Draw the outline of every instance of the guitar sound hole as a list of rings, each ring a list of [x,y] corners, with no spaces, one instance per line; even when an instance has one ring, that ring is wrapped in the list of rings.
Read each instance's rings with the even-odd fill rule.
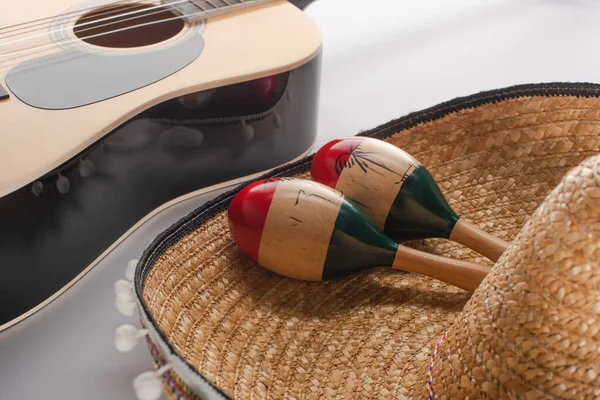
[[[184,21],[176,17],[176,15],[166,8],[151,5],[131,4],[125,4],[115,7],[104,7],[85,14],[79,19],[73,28],[75,35],[82,40],[93,45],[112,48],[129,48],[146,46],[162,42],[171,38],[178,34],[184,28]]]

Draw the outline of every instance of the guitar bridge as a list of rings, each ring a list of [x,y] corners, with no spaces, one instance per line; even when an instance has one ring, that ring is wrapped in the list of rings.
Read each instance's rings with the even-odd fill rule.
[[[268,3],[273,2],[278,0],[161,0],[162,4],[168,7],[188,23],[198,22],[205,19],[237,11],[254,7]]]

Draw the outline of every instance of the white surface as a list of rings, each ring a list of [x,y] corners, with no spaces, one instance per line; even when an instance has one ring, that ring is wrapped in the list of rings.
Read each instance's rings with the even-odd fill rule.
[[[596,39],[600,33],[600,0],[423,0],[413,1],[391,0],[319,0],[306,11],[321,28],[324,36],[324,57],[319,132],[323,139],[357,133],[406,114],[461,96],[517,84],[557,81],[578,81],[597,82],[600,78],[600,53],[597,49]]]
[[[324,50],[318,146],[335,137],[352,135],[408,113],[457,97],[481,91],[523,83],[558,81],[578,81],[595,82],[599,81],[600,53],[596,48],[596,40],[600,35],[600,2],[579,0],[424,0],[409,2],[398,0],[319,0],[306,11],[323,30]],[[134,321],[117,313],[113,306],[115,281],[123,278],[127,261],[140,255],[154,237],[181,216],[208,200],[210,195],[177,205],[145,224],[62,297],[24,322],[0,334],[0,399],[135,399],[132,382],[135,376],[152,368],[149,353],[143,344],[130,353],[121,354],[114,347],[114,331],[120,325]]]

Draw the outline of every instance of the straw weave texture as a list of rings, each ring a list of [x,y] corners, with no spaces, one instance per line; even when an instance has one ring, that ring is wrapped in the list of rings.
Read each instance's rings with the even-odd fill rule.
[[[389,270],[375,270],[348,278],[324,283],[302,282],[280,277],[253,264],[234,245],[228,230],[226,213],[221,213],[172,246],[155,262],[146,279],[143,298],[154,318],[177,352],[211,382],[234,399],[267,398],[278,399],[425,398],[426,369],[436,342],[452,325],[469,299],[470,294],[426,277]],[[386,140],[412,154],[430,170],[452,206],[461,216],[483,229],[511,242],[551,190],[557,186],[568,170],[600,151],[600,99],[563,96],[559,97],[522,97],[462,110],[394,134]],[[458,367],[461,363],[490,361],[476,354],[477,346],[457,361],[449,358],[447,343],[454,342],[469,346],[470,327],[462,326],[442,344],[433,377],[448,387],[460,382],[465,367],[443,370],[444,363]],[[444,240],[426,240],[408,243],[414,247],[451,257],[493,265],[477,254],[459,245]],[[504,258],[503,271],[508,263],[529,260],[522,247],[516,247]],[[517,393],[496,389],[487,398]],[[541,272],[550,260],[543,258],[537,261]],[[499,308],[502,296],[510,296],[500,291],[495,298]],[[482,303],[473,301],[468,304],[476,312]],[[575,292],[569,285],[564,295],[571,295]],[[489,290],[487,283],[477,296]],[[564,385],[570,384],[564,374]],[[560,291],[560,278],[555,289]]]
[[[438,351],[434,372],[436,399],[454,399],[458,394],[462,397],[491,399],[506,398],[539,399],[543,398],[600,399],[600,156],[595,156],[574,169],[548,197],[486,278],[470,300]],[[418,388],[414,397],[420,397]]]

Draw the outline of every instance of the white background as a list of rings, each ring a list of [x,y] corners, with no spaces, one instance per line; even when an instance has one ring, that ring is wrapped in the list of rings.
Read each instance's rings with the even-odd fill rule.
[[[307,14],[321,27],[324,38],[324,56],[320,113],[319,134],[327,137],[353,134],[407,114],[456,97],[518,84],[559,81],[598,82],[600,75],[599,36],[600,0],[423,0],[413,1],[391,0],[319,0],[307,9]]]
[[[457,97],[516,84],[559,81],[596,82],[600,80],[598,41],[600,37],[600,0],[419,0],[410,2],[397,0],[319,0],[307,9],[307,14],[323,29],[324,51],[317,147],[334,137],[352,135],[406,114]],[[148,352],[143,344],[128,354],[120,354],[112,347],[115,327],[134,320],[119,315],[113,307],[113,283],[122,277],[128,259],[137,258],[155,236],[179,218],[211,197],[204,196],[171,208],[144,225],[63,296],[42,311],[0,335],[0,399],[135,399],[131,383],[135,375],[153,369]]]

